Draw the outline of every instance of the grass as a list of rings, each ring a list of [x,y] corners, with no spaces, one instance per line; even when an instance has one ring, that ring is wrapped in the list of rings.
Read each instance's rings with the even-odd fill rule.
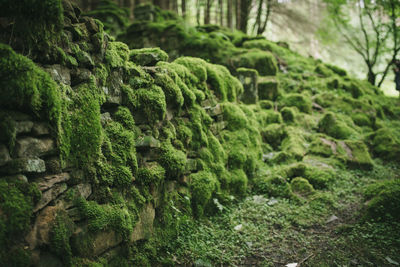
[[[400,222],[379,223],[371,221],[366,222],[362,220],[363,198],[362,194],[365,186],[381,179],[392,178],[399,178],[398,166],[392,164],[386,165],[380,164],[376,165],[372,172],[360,171],[337,170],[337,179],[327,190],[318,190],[312,197],[295,199],[276,199],[261,195],[251,195],[231,206],[223,208],[221,213],[197,222],[189,221],[181,225],[178,237],[173,245],[175,249],[171,253],[176,265],[213,266],[283,266],[289,263],[296,262],[303,266],[390,266],[390,261],[400,262]],[[336,220],[327,222],[333,216],[337,216]]]

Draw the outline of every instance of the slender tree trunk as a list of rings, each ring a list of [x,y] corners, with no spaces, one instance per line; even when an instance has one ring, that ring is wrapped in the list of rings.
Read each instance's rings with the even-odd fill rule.
[[[257,35],[261,35],[265,32],[272,8],[272,0],[267,0],[267,8],[265,18],[263,22],[260,26],[257,31]]]
[[[232,16],[233,10],[233,5],[232,1],[234,0],[227,0],[227,24],[228,28],[232,29],[233,27],[232,18],[233,20]]]
[[[181,5],[182,17],[185,18],[186,18],[186,0],[182,0]]]
[[[204,19],[204,24],[210,24],[211,16],[210,18],[211,9],[213,2],[213,0],[206,0],[205,12]]]
[[[197,25],[201,25],[200,24],[201,11],[200,0],[196,0],[196,8],[197,6],[196,13],[196,17]]]
[[[248,24],[249,16],[251,5],[252,0],[241,0],[240,9],[240,28],[239,28],[242,32],[247,33],[247,28]]]
[[[178,0],[172,0],[172,10],[178,14],[179,14],[178,5]]]
[[[235,7],[236,23],[236,29],[240,30],[241,15],[240,8],[241,4],[241,0],[235,0]]]
[[[263,4],[264,0],[259,0],[258,5],[259,3],[258,7],[256,20],[253,26],[253,28],[252,32],[254,32],[257,27],[257,32],[258,34],[258,29],[260,29],[261,25],[261,18],[263,11]]]
[[[220,13],[219,11],[220,15],[220,20],[219,24],[222,26],[224,26],[224,9],[223,0],[219,0],[219,5],[220,11],[219,9]]]

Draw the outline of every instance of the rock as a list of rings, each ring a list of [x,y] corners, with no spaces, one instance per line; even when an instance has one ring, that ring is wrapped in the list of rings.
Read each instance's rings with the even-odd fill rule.
[[[48,72],[53,79],[54,80],[60,84],[71,85],[71,76],[70,71],[67,67],[59,65],[60,64],[55,64],[45,68],[45,71]]]
[[[107,96],[106,100],[106,104],[118,105],[122,103],[122,97],[121,86],[123,83],[122,75],[121,73],[117,71],[113,71],[110,75],[107,80],[107,86],[102,88],[104,92]]]
[[[62,172],[62,170],[61,161],[59,157],[52,157],[48,159],[47,158],[45,162],[46,166],[46,170],[51,173],[58,174]]]
[[[106,113],[102,113],[100,116],[100,120],[103,127],[104,126],[109,122],[113,120],[112,119],[111,116],[109,112],[104,112]]]
[[[41,178],[37,181],[36,181],[40,190],[43,191],[47,190],[54,186],[54,184],[64,182],[69,180],[70,178],[70,177],[69,173],[60,173],[62,174],[50,175]]]
[[[327,224],[335,221],[339,219],[337,216],[333,215],[331,215],[327,220],[326,222]]]
[[[4,165],[11,160],[11,158],[8,150],[6,146],[2,144],[0,144],[0,166],[3,166]]]
[[[93,68],[95,64],[94,63],[91,57],[87,52],[80,50],[76,53],[76,58],[80,67],[91,69]]]
[[[99,255],[103,253],[109,249],[116,246],[122,242],[122,238],[120,234],[118,234],[114,231],[110,230],[93,233],[88,231],[87,226],[77,228],[72,237],[72,246],[74,251],[80,256],[88,256],[93,257]]]
[[[25,133],[30,133],[34,124],[32,121],[17,121],[15,124],[16,129],[16,133],[18,134]]]
[[[211,117],[215,117],[222,114],[222,109],[220,104],[217,104],[216,106],[208,108],[206,110],[209,116],[210,115]]]
[[[32,229],[25,238],[29,246],[29,249],[32,250],[39,246],[46,245],[50,245],[50,233],[52,224],[56,218],[57,212],[60,208],[53,206],[49,206],[42,210],[36,218],[35,224]]]
[[[45,122],[35,122],[32,129],[32,133],[37,136],[46,135],[50,134],[50,129],[47,123]]]
[[[258,96],[260,100],[270,100],[275,101],[279,94],[279,84],[277,80],[273,77],[259,77],[258,86]]]
[[[159,48],[144,48],[140,49],[132,49],[130,52],[130,60],[137,64],[141,66],[154,66],[158,63],[156,62],[164,61],[168,61],[168,54]]]
[[[258,84],[257,86],[258,78],[258,74],[257,70],[253,69],[242,68],[238,68],[236,71],[239,79],[243,86],[244,90],[243,94],[240,96],[240,100],[245,103],[248,104],[253,104],[257,102],[258,100]]]
[[[55,201],[55,205],[61,208],[65,209],[69,209],[74,206],[74,200],[78,198],[82,198],[87,199],[92,193],[92,186],[89,184],[79,184],[69,189],[68,189],[64,195],[60,198]]]
[[[142,137],[139,137],[136,142],[136,148],[138,149],[142,149],[159,148],[160,146],[160,142],[152,136],[146,136]]]
[[[130,238],[131,242],[135,242],[139,240],[145,239],[150,237],[150,236],[153,232],[153,224],[155,216],[155,210],[152,205],[153,204],[149,203],[144,206],[139,215],[139,220],[134,228]]]
[[[49,154],[55,149],[55,143],[53,139],[49,138],[45,138],[41,139],[30,137],[25,137],[21,138],[18,138],[16,141],[15,147],[13,155],[15,155],[18,157],[37,157]]]
[[[41,198],[33,210],[33,212],[36,212],[43,208],[47,205],[52,201],[57,198],[60,194],[66,191],[67,189],[68,188],[66,183],[62,183],[60,184],[56,184],[51,188],[43,193]]]
[[[197,171],[198,169],[197,163],[198,163],[197,159],[195,159],[189,158],[188,160],[187,158],[186,167],[186,174],[190,174],[189,173]]]
[[[15,159],[8,162],[4,167],[0,168],[0,172],[5,174],[9,174],[28,173],[38,173],[45,172],[46,170],[45,163],[42,159],[36,158],[18,158],[20,159]]]
[[[227,124],[227,122],[225,121],[221,121],[219,122],[213,123],[210,127],[211,132],[215,135],[216,135],[222,131],[222,130],[226,128]]]
[[[71,72],[71,86],[75,86],[81,83],[87,82],[90,81],[92,74],[88,69],[80,68],[76,68],[78,69],[73,69]]]

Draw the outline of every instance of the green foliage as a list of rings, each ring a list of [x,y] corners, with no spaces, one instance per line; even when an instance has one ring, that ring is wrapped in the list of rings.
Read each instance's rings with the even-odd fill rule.
[[[261,177],[257,178],[254,180],[254,184],[252,189],[254,193],[261,194],[265,194],[269,196],[270,197],[276,197],[291,198],[292,196],[292,191],[290,185],[283,177],[277,176],[274,176],[270,177]]]
[[[205,211],[206,206],[210,201],[213,195],[217,188],[217,180],[214,174],[204,171],[200,171],[202,172],[195,173],[190,176],[191,181],[190,188],[192,196],[192,205],[194,213],[197,217],[202,217]]]
[[[158,120],[163,120],[165,116],[166,112],[166,107],[165,94],[159,86],[153,85],[151,88],[139,89],[133,92],[136,98],[135,105],[135,111],[143,113],[144,117],[150,122],[155,122]]]
[[[139,168],[138,171],[137,176],[137,180],[140,184],[149,186],[154,184],[156,185],[160,183],[165,177],[165,172],[164,168],[159,165],[158,163],[154,163],[147,166],[143,168]]]
[[[251,50],[237,57],[232,59],[233,63],[236,68],[243,67],[257,70],[260,75],[276,75],[278,69],[276,60],[272,53],[263,51]]]
[[[165,169],[166,177],[166,178],[174,180],[176,180],[184,173],[186,165],[186,161],[187,161],[185,153],[181,151],[176,149],[169,143],[164,143],[161,148],[159,160],[160,165]]]
[[[112,68],[123,67],[126,63],[128,61],[130,52],[128,47],[125,43],[119,42],[109,42],[105,54],[105,60],[108,65]]]

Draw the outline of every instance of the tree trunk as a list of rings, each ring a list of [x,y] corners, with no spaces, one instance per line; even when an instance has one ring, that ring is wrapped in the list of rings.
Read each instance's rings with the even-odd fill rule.
[[[205,12],[204,17],[204,24],[210,24],[211,17],[210,16],[212,4],[213,4],[213,0],[206,0]]]
[[[234,0],[227,0],[227,24],[228,28],[232,29],[233,28],[232,17],[233,9],[233,5],[232,1]]]
[[[178,0],[172,0],[172,10],[178,14],[179,14],[178,5]]]
[[[252,32],[254,32],[257,27],[257,35],[258,33],[258,29],[260,29],[261,25],[261,19],[263,8],[263,4],[264,0],[259,0],[259,4],[258,7],[256,20],[254,24]]]
[[[222,27],[224,24],[224,11],[223,0],[219,0],[219,5],[220,11],[219,9],[220,13],[219,11],[220,15],[220,19],[219,23]]]
[[[247,33],[247,29],[251,4],[252,1],[250,0],[241,0],[240,3],[240,26],[239,28],[242,32]]]
[[[185,18],[186,18],[186,0],[182,0],[181,5],[182,17]]]
[[[263,24],[262,22],[262,26],[260,23],[260,26],[257,31],[257,35],[261,35],[265,32],[272,8],[272,0],[267,0],[267,7],[266,14]]]
[[[241,0],[235,0],[235,7],[236,23],[236,29],[240,30],[241,14],[240,10]]]
[[[200,25],[200,19],[201,13],[200,0],[197,0],[196,3],[196,8],[197,6],[196,11],[196,17],[197,25]]]

